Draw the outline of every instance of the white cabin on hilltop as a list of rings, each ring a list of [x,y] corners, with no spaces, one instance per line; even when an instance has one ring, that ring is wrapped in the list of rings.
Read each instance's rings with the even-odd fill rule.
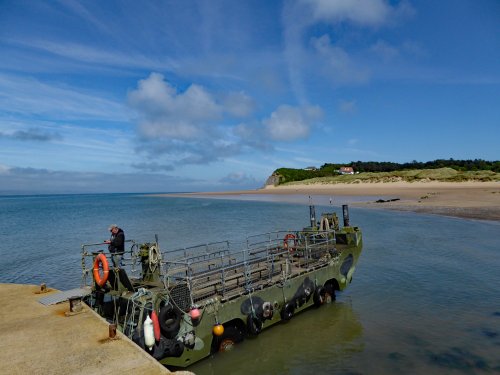
[[[339,171],[340,174],[354,174],[354,171],[352,167],[341,167]]]

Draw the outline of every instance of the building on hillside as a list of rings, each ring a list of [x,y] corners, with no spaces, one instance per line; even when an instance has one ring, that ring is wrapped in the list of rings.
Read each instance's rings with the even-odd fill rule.
[[[309,167],[304,168],[304,170],[311,171],[315,171],[319,170],[317,168],[313,166],[309,166]]]
[[[339,171],[340,174],[354,174],[354,171],[352,167],[341,167]]]

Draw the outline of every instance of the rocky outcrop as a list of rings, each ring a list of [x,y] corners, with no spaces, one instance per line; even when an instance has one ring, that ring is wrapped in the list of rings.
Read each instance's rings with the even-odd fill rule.
[[[266,181],[265,186],[275,186],[279,185],[280,176],[278,174],[274,174],[274,172],[272,175],[268,177]]]

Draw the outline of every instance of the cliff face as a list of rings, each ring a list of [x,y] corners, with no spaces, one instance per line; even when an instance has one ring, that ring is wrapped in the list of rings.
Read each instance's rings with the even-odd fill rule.
[[[275,174],[269,176],[266,181],[265,186],[270,186],[268,185],[277,186],[279,183],[279,176]]]

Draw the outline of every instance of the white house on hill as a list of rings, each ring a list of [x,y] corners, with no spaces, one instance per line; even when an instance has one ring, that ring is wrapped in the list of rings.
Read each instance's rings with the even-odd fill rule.
[[[354,174],[353,168],[351,167],[341,167],[339,171],[342,174]]]

